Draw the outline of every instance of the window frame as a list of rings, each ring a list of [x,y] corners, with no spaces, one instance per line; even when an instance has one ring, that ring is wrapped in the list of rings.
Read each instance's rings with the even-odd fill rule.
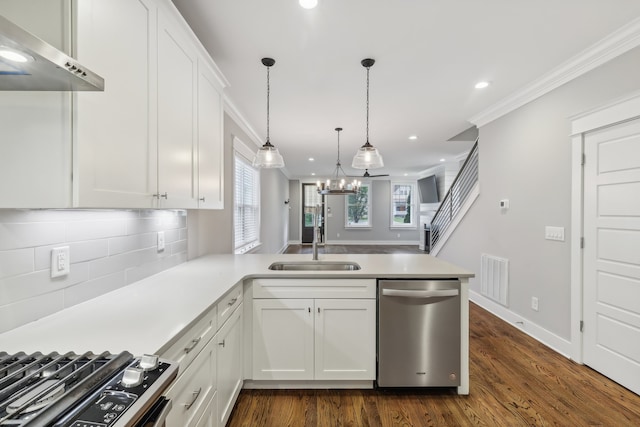
[[[261,225],[260,221],[261,215],[260,174],[260,170],[252,166],[251,156],[253,155],[253,151],[242,141],[234,137],[233,188],[233,245],[235,254],[242,254],[251,252],[260,246]],[[239,162],[244,170],[249,171],[253,180],[252,186],[256,188],[252,198],[253,204],[246,204],[242,203],[242,207],[249,206],[255,209],[255,217],[253,218],[255,226],[255,238],[250,240],[245,240],[238,242],[237,224],[239,219],[238,208],[240,206],[237,182],[238,176],[238,166]],[[246,198],[242,197],[243,201]]]
[[[352,204],[349,203],[350,198],[355,196],[351,195],[345,196],[345,229],[370,229],[373,227],[372,216],[372,187],[371,183],[362,183],[360,188],[367,188],[367,223],[361,225],[357,223],[349,223],[349,208]]]
[[[391,181],[390,186],[390,229],[415,229],[417,226],[417,220],[416,216],[417,210],[416,206],[417,206],[415,199],[417,195],[417,183],[412,181]],[[411,221],[408,223],[399,223],[394,220],[396,212],[396,196],[395,194],[396,188],[401,186],[410,187],[410,195],[411,199],[410,203],[404,203],[409,209],[409,213]]]

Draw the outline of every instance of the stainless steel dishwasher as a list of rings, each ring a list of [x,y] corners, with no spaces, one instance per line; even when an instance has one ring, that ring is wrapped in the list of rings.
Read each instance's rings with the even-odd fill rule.
[[[461,313],[460,280],[378,280],[378,362],[377,383],[379,387],[388,387],[459,386],[461,365]]]

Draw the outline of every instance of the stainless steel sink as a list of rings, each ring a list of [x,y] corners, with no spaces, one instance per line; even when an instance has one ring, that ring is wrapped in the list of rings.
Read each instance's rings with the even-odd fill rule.
[[[273,262],[268,268],[271,270],[282,270],[305,271],[351,271],[360,270],[361,268],[359,264],[352,262],[326,261],[300,261],[298,262],[293,261],[289,262]]]

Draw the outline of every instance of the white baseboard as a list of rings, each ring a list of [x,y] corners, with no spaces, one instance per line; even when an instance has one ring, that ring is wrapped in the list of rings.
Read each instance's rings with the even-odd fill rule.
[[[570,359],[572,349],[570,341],[563,338],[524,318],[505,307],[491,300],[472,290],[469,290],[469,299],[481,307],[505,321],[555,351]]]

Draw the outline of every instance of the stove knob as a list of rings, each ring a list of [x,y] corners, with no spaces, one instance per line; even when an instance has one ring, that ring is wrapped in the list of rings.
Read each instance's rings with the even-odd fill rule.
[[[142,369],[129,367],[125,369],[121,382],[121,383],[125,388],[129,388],[137,386],[141,384],[143,380],[144,376],[144,372]]]
[[[139,364],[139,367],[145,371],[152,371],[158,367],[158,361],[159,359],[157,355],[148,355],[146,354],[141,357]]]

